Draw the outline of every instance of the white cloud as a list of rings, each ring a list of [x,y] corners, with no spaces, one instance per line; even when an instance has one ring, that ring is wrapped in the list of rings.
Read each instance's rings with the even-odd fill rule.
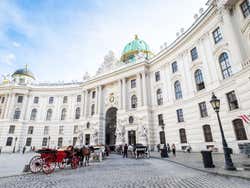
[[[13,64],[16,60],[16,56],[12,53],[7,53],[9,54],[2,55],[0,58],[0,63],[2,63],[8,65],[13,65]]]
[[[12,44],[13,46],[17,48],[21,46],[21,44],[17,42],[14,41]]]

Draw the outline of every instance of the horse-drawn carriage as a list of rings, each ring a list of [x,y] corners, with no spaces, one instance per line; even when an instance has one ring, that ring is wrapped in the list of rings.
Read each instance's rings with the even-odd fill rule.
[[[68,146],[67,148],[56,150],[54,149],[44,148],[36,151],[36,153],[39,153],[40,155],[35,156],[31,159],[29,164],[30,170],[32,173],[36,173],[42,171],[46,174],[49,174],[53,172],[57,165],[60,169],[64,169],[66,165],[70,165],[72,169],[74,169],[78,168],[80,162],[81,166],[83,163],[84,158],[85,160],[85,165],[86,167],[86,162],[88,162],[90,154],[90,150],[89,149],[84,147],[79,149],[77,149],[72,146]]]
[[[147,146],[145,146],[142,144],[137,144],[133,145],[129,145],[128,148],[128,156],[130,156],[137,159],[140,158],[150,158],[150,154]]]

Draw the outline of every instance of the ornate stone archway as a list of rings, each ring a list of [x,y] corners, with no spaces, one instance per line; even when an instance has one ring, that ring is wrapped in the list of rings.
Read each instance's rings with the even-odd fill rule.
[[[105,144],[110,146],[111,147],[115,147],[116,141],[116,134],[117,118],[117,108],[113,107],[112,107],[107,110],[105,120]]]

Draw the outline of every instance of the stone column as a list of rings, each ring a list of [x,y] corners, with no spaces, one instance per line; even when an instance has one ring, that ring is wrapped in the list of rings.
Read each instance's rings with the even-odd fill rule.
[[[137,88],[136,86],[137,90],[137,95],[138,97],[137,96],[138,102],[138,107],[144,106],[142,105],[144,104],[141,90],[141,76],[139,72],[137,75],[136,84],[137,82]]]
[[[95,114],[98,114],[98,95],[99,91],[98,90],[98,86],[96,86],[95,91],[96,91],[95,100]]]
[[[147,95],[147,91],[146,78],[146,74],[144,71],[142,74],[142,83],[143,97],[143,105],[146,106],[148,105]]]
[[[11,93],[10,94],[9,96],[10,98],[8,102],[8,106],[7,104],[8,108],[7,106],[6,117],[8,119],[13,119],[13,117],[10,117],[15,113],[11,113],[15,110],[14,108],[15,98],[15,94]]]
[[[85,90],[84,93],[85,93],[84,106],[84,114],[85,120],[87,118],[88,114],[88,90]]]
[[[98,113],[101,114],[102,112],[102,86],[100,86],[102,85],[98,86]]]
[[[126,78],[123,78],[122,83],[122,91],[123,103],[122,107],[123,105],[123,110],[127,111],[126,110],[126,105],[127,107],[126,100],[126,96],[127,98],[126,93]]]
[[[118,82],[119,93],[118,91],[119,95],[119,106],[118,104],[119,108],[120,109],[124,108],[122,106],[122,101],[123,103],[122,98],[122,80],[119,79]]]

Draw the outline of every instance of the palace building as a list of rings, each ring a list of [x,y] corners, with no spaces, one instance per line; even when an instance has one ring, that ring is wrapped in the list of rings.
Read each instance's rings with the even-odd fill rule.
[[[212,92],[221,100],[220,114],[223,128],[229,147],[233,148],[234,152],[239,152],[239,144],[250,142],[250,125],[247,120],[240,116],[250,114],[250,7],[249,0],[210,0],[207,9],[200,12],[192,26],[178,35],[175,41],[156,54],[152,53],[147,43],[137,36],[125,46],[120,58],[116,59],[112,52],[105,56],[103,64],[98,70],[95,76],[85,75],[83,81],[72,83],[59,83],[51,84],[34,82],[36,77],[27,67],[15,71],[9,79],[5,78],[0,86],[0,146],[3,152],[10,152],[20,150],[25,146],[39,148],[48,146],[53,148],[66,145],[85,144],[91,145],[102,144],[113,146],[126,143],[130,144],[141,143],[149,146],[153,149],[159,144],[176,144],[177,149],[181,150],[190,145],[195,152],[210,147],[218,148],[219,153],[223,151],[220,131],[216,115],[210,103]]]

